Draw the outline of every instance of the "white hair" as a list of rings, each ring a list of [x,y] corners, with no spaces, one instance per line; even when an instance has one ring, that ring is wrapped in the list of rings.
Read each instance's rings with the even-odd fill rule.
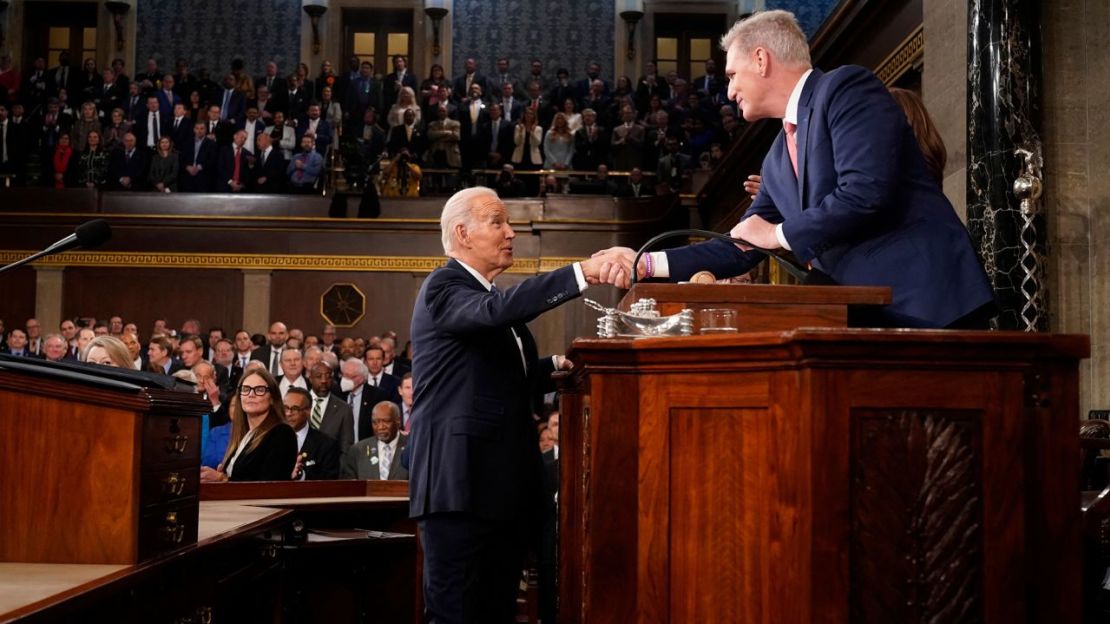
[[[369,373],[368,367],[366,365],[363,361],[357,358],[352,357],[344,360],[343,361],[341,366],[348,366],[348,363],[357,367],[357,374],[362,377],[368,377]]]
[[[442,243],[445,254],[450,257],[454,257],[456,238],[455,229],[460,224],[472,228],[475,224],[473,209],[474,200],[478,198],[488,198],[496,200],[498,197],[495,191],[487,187],[476,186],[459,191],[448,199],[443,209],[440,222],[441,226]]]
[[[807,67],[811,66],[810,51],[806,37],[793,13],[782,10],[754,12],[750,17],[736,22],[720,39],[720,48],[726,51],[737,45],[741,54],[746,55],[755,48],[762,47],[770,51],[774,58],[782,63]]]

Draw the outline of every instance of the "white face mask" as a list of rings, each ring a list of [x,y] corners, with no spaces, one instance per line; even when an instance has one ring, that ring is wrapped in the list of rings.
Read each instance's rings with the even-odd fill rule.
[[[354,381],[348,378],[342,378],[340,383],[340,387],[343,392],[348,392],[352,391],[355,387]]]

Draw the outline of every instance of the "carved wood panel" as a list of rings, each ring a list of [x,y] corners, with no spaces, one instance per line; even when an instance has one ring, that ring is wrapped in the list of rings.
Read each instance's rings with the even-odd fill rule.
[[[983,622],[982,481],[981,421],[979,412],[963,410],[853,410],[851,476],[852,523],[851,554],[851,621],[861,623],[917,622],[933,624]]]

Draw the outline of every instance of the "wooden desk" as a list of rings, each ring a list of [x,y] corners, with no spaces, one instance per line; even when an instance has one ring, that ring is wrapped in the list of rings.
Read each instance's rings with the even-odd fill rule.
[[[373,598],[376,612],[391,622],[416,622],[419,586],[415,535],[398,531],[408,528],[400,518],[407,515],[407,497],[330,496],[313,498],[309,489],[294,487],[300,498],[264,498],[245,500],[207,500],[200,502],[198,543],[171,554],[136,565],[0,563],[0,622],[41,623],[80,621],[132,622],[146,624],[212,616],[213,621],[355,621]],[[341,526],[396,532],[387,540],[369,538],[317,541],[310,534],[313,529]],[[369,581],[350,567],[351,558],[377,561],[375,591],[371,591]],[[291,484],[254,484],[256,490],[279,494]]]
[[[631,340],[579,339],[567,355],[577,364],[563,383],[560,440],[560,622],[772,622],[776,624],[903,622],[1079,622],[1080,521],[1077,470],[1078,360],[1089,355],[1088,337],[1023,333],[840,329],[798,329],[793,331]]]

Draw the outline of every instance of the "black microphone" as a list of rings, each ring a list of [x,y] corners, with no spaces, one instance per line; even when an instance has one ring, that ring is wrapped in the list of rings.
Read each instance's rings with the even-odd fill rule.
[[[637,251],[632,264],[633,269],[630,281],[633,285],[638,282],[638,272],[636,268],[642,255],[649,249],[660,241],[680,236],[688,236],[693,235],[719,239],[735,244],[743,245],[764,253],[804,285],[839,285],[829,275],[819,270],[805,267],[798,263],[793,256],[784,250],[774,250],[761,248],[741,239],[731,237],[721,233],[697,229],[682,229],[662,233],[650,239]]]
[[[78,247],[85,249],[95,248],[110,240],[112,233],[109,225],[105,219],[97,219],[82,224],[77,227],[74,233],[54,243],[45,249],[28,257],[0,268],[0,274],[43,257],[66,251]]]

